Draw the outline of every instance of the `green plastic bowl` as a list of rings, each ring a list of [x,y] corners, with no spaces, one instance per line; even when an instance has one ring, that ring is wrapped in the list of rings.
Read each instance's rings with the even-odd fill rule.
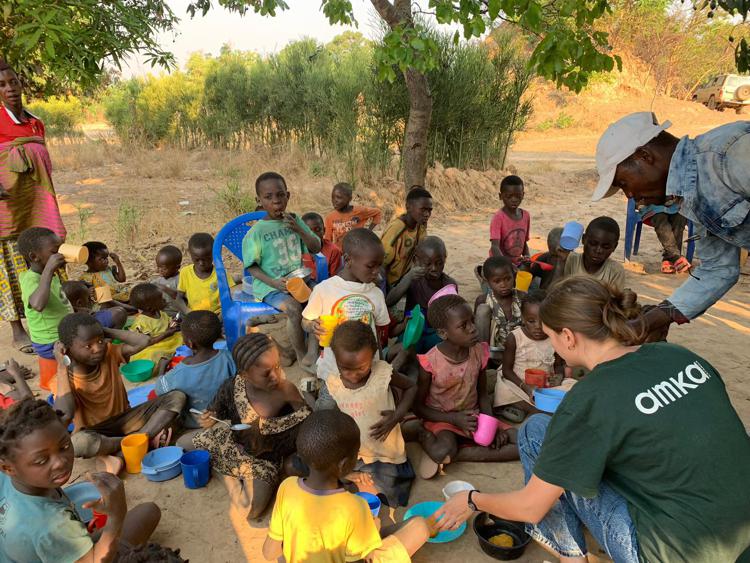
[[[420,306],[416,305],[410,312],[410,317],[406,325],[402,342],[404,348],[410,348],[418,343],[423,333],[425,325],[425,317],[421,310]]]
[[[142,382],[151,378],[156,364],[153,361],[144,359],[139,359],[131,362],[120,367],[121,374],[130,382]]]

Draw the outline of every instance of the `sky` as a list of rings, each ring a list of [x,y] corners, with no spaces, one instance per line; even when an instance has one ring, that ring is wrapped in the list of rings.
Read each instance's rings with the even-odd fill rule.
[[[161,35],[161,45],[175,55],[178,65],[182,66],[192,52],[201,51],[208,54],[218,55],[221,46],[229,42],[234,49],[255,51],[264,54],[278,51],[291,41],[304,37],[311,37],[323,42],[328,42],[335,36],[347,30],[357,30],[369,37],[373,37],[376,15],[369,0],[352,0],[355,17],[359,24],[358,28],[330,24],[320,9],[320,0],[287,0],[289,10],[277,12],[276,17],[264,17],[252,13],[242,16],[228,11],[213,2],[214,6],[204,18],[197,14],[193,19],[185,12],[190,0],[172,0],[168,3],[181,21],[176,28],[177,35],[167,34]],[[158,74],[159,68],[153,69],[136,56],[131,58],[121,71],[124,77],[141,76],[150,72]]]

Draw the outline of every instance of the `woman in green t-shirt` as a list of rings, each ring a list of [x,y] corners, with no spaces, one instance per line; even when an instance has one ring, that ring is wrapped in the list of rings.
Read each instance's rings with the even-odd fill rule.
[[[721,375],[703,358],[682,347],[663,342],[634,346],[641,338],[627,321],[622,294],[593,278],[573,277],[554,285],[539,312],[556,352],[570,365],[586,367],[591,372],[569,391],[553,416],[535,415],[520,429],[518,440],[527,485],[517,492],[492,494],[475,491],[454,496],[438,513],[442,529],[455,529],[476,510],[483,510],[504,519],[528,522],[527,531],[536,541],[566,562],[586,562],[587,548],[583,532],[585,526],[616,562],[672,561],[709,562],[750,561],[750,440],[728,397]]]

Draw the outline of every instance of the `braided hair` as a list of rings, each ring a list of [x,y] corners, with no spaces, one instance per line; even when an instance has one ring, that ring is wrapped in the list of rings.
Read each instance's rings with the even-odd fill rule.
[[[452,309],[469,305],[463,297],[455,295],[446,295],[437,299],[430,304],[427,313],[427,319],[431,327],[435,329],[442,329],[446,328],[449,313]]]
[[[262,333],[252,333],[240,337],[236,342],[232,350],[232,354],[238,373],[242,373],[251,367],[258,359],[261,355],[275,346],[275,342],[267,335]]]
[[[32,398],[27,398],[14,404],[0,414],[0,459],[8,460],[13,459],[13,450],[21,439],[37,430],[59,421],[57,413],[46,401]]]

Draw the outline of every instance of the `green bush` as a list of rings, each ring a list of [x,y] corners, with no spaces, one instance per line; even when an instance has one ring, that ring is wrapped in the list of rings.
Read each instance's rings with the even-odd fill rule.
[[[53,96],[45,100],[36,101],[28,105],[29,111],[36,115],[44,122],[46,134],[51,137],[67,138],[81,136],[80,126],[85,117],[83,105],[79,99],[73,96],[65,97],[57,97]]]

